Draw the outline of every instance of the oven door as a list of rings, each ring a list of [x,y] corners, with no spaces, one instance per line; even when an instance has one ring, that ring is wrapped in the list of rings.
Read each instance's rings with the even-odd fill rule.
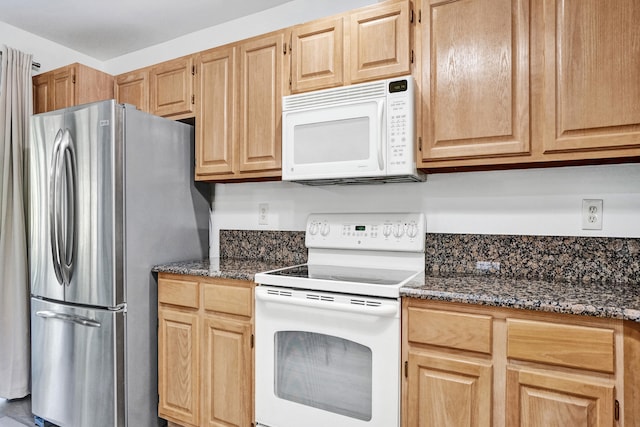
[[[399,427],[400,343],[400,304],[398,300],[345,295],[265,286],[258,286],[256,290],[256,397],[256,419],[258,426],[279,427],[325,427],[329,426],[352,427]]]

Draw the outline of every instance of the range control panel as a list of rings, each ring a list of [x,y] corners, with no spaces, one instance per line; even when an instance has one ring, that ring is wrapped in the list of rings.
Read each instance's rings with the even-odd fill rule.
[[[325,248],[419,252],[424,251],[426,228],[426,221],[423,213],[363,213],[335,214],[312,214],[308,217],[306,230],[305,243],[308,248]]]

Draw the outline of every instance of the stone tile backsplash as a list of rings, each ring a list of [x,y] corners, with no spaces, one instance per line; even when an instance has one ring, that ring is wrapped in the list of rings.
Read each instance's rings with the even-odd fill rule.
[[[490,274],[504,277],[574,283],[583,282],[640,283],[640,239],[625,238],[573,237],[538,236],[452,234],[430,233],[426,235],[426,256],[425,269],[427,275],[441,276],[479,274]],[[307,261],[307,250],[304,244],[304,231],[220,230],[220,258],[251,259],[293,265],[303,263]],[[478,262],[486,264],[490,270],[478,270]]]

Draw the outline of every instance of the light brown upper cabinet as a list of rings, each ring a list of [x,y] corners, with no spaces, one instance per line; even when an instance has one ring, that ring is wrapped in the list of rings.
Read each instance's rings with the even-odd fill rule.
[[[542,139],[545,153],[581,151],[583,156],[589,151],[589,157],[597,154],[592,150],[621,149],[627,147],[640,147],[640,26],[640,3],[636,0],[617,0],[604,2],[596,0],[544,0],[544,20],[546,27],[544,43],[545,58],[544,67],[544,98]]]
[[[195,108],[194,79],[195,72],[193,56],[185,56],[161,63],[152,67],[149,72],[150,100],[150,112],[157,115],[174,119],[181,119],[193,117]]]
[[[350,50],[349,54],[350,72],[350,82],[355,83],[411,73],[410,42],[410,19],[411,15],[410,4],[408,0],[393,3],[385,3],[356,10],[350,14]]]
[[[411,73],[411,48],[410,44],[411,24],[410,20],[411,12],[409,0],[394,0],[358,9],[342,14],[295,26],[290,30],[291,70],[290,82],[292,94],[407,74]]]
[[[344,18],[340,16],[333,18],[314,21],[307,24],[297,26],[292,29],[290,37],[291,63],[291,93],[297,93],[344,85],[344,59],[343,36]]]
[[[281,176],[281,100],[283,93],[283,86],[285,59],[284,31],[278,31],[206,51],[196,55],[196,82],[198,97],[196,143],[196,180],[217,181],[251,179],[271,179]]]
[[[443,2],[422,0],[422,21],[419,28],[421,47],[421,83],[422,137],[421,166],[429,166],[428,162],[433,160],[523,154],[530,153],[530,127],[529,40],[529,0],[478,0]]]
[[[91,102],[113,98],[113,76],[78,63],[74,63],[33,77],[33,112],[36,114]]]
[[[117,102],[131,104],[141,111],[149,112],[149,74],[148,69],[141,69],[116,76],[114,84],[114,92]]]

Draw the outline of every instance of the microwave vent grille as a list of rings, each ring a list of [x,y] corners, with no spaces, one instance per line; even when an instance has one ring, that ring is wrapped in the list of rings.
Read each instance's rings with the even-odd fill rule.
[[[377,81],[379,82],[368,83],[323,90],[296,95],[292,95],[283,97],[283,111],[293,111],[301,109],[317,108],[361,101],[369,100],[386,96],[386,81]]]
[[[426,182],[426,175],[420,173],[413,175],[398,175],[374,177],[360,177],[338,178],[317,179],[309,180],[296,180],[292,181],[303,185],[314,186],[341,185],[381,184],[391,183]]]

